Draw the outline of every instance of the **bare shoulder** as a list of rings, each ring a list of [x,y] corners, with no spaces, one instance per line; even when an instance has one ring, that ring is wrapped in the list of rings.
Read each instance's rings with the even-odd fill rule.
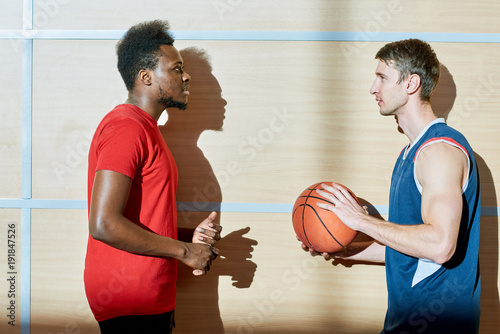
[[[416,162],[416,174],[417,178],[422,185],[425,183],[430,181],[434,183],[439,180],[461,180],[460,185],[467,179],[469,161],[466,153],[459,148],[446,142],[436,142],[421,149]]]

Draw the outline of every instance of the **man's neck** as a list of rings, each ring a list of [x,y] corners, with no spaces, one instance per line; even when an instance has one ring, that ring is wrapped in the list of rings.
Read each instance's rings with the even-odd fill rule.
[[[426,102],[422,102],[412,105],[408,105],[405,109],[400,112],[397,117],[397,121],[399,126],[403,132],[408,138],[411,145],[413,143],[426,126],[437,118],[434,114],[431,107],[430,103]]]
[[[137,95],[130,92],[129,93],[128,97],[125,103],[134,105],[141,109],[147,113],[157,121],[158,121],[165,108],[152,100],[148,96],[144,95]]]

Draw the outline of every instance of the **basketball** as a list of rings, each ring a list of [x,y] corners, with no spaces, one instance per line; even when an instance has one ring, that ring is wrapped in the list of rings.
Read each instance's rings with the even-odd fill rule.
[[[320,253],[326,252],[331,253],[339,251],[348,245],[357,236],[357,231],[353,230],[345,225],[333,212],[321,208],[316,205],[317,202],[326,202],[332,204],[329,200],[318,194],[317,189],[323,190],[321,184],[325,183],[327,184],[332,182],[319,182],[305,189],[298,197],[293,207],[292,217],[293,227],[297,236],[307,247],[311,248]],[[358,203],[360,202],[353,193],[347,187],[342,186],[348,190]]]

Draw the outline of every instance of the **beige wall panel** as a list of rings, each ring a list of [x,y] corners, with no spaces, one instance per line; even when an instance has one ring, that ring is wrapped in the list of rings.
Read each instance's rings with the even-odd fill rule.
[[[0,147],[2,155],[2,159],[0,159],[0,198],[17,198],[21,197],[21,174],[22,142],[22,75],[22,46],[19,41],[13,40],[0,40],[0,74],[0,98],[1,102],[0,119]]]
[[[23,25],[23,1],[0,0],[0,8],[2,9],[0,12],[0,29],[22,29]]]
[[[95,129],[102,117],[116,105],[123,102],[127,96],[125,87],[116,68],[115,41],[36,41],[34,47],[33,148],[33,197],[55,199],[86,199],[87,162],[89,146]]]
[[[205,1],[201,0],[185,2],[179,1],[150,1],[141,3],[131,0],[121,1],[119,7],[114,1],[82,0],[35,0],[34,13],[34,25],[39,29],[126,29],[133,24],[143,21],[159,18],[168,19],[175,30],[223,30],[334,31],[359,31],[359,41],[375,36],[381,31],[394,31],[449,32],[452,26],[454,32],[499,32],[497,18],[500,13],[500,4],[493,0],[485,0],[473,2],[439,1],[414,1],[400,0],[352,1],[348,0],[334,1],[304,1],[298,0],[261,1],[223,0]]]
[[[0,323],[0,333],[5,334],[19,334],[21,321],[21,295],[20,291],[21,285],[21,226],[21,214],[20,210],[12,209],[0,209],[0,253],[4,254],[0,259],[0,265],[2,276],[0,283],[0,307],[2,311],[2,320]]]
[[[200,279],[192,276],[189,270],[180,265],[178,304],[176,312],[177,333],[224,333],[253,333],[333,333],[360,333],[377,332],[382,327],[386,304],[385,274],[383,266],[359,265],[345,267],[339,263],[335,266],[319,257],[315,259],[301,249],[293,231],[290,214],[266,214],[222,213],[223,238],[218,245],[221,251],[221,258],[217,259],[208,275]]]
[[[31,333],[98,333],[97,325],[90,311],[85,295],[83,281],[84,260],[88,233],[87,216],[86,210],[33,210],[32,216],[31,295]]]

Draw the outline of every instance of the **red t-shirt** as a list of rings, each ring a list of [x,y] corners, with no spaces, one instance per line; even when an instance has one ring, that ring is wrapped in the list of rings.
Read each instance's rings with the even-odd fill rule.
[[[136,106],[125,104],[116,107],[103,118],[94,135],[89,152],[88,183],[88,204],[90,209],[91,194],[96,170],[110,170],[124,174],[133,180],[128,201],[124,211],[124,216],[141,227],[160,235],[177,239],[177,215],[175,198],[178,179],[178,172],[173,158],[159,131],[156,121],[148,114]],[[97,321],[101,321],[119,316],[130,315],[159,314],[175,309],[175,288],[177,276],[177,263],[175,259],[137,255],[114,248],[94,239],[89,234],[85,265],[84,278],[86,294],[92,311]]]

